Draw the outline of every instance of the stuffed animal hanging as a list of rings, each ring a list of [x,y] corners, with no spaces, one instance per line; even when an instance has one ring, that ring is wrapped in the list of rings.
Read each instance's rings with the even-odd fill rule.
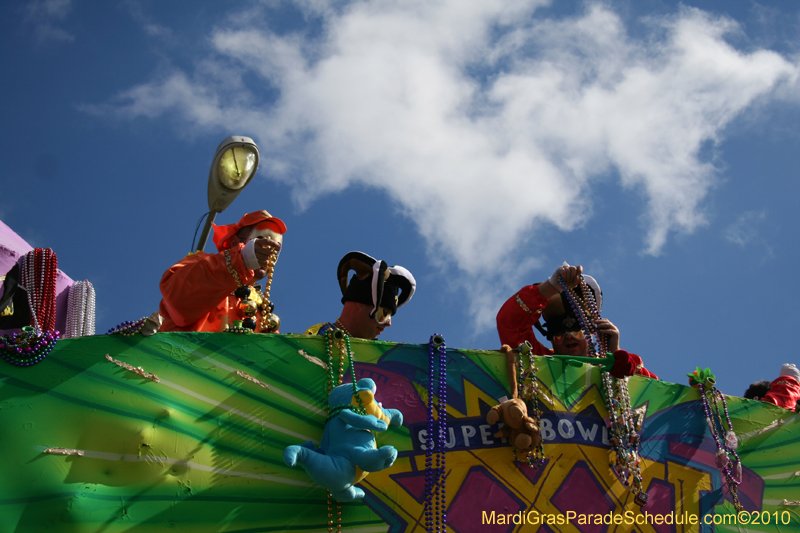
[[[535,420],[528,415],[526,403],[522,399],[515,398],[495,406],[487,413],[486,420],[491,426],[503,421],[504,425],[494,436],[498,438],[506,438],[515,449],[518,458],[523,461],[529,453],[533,451],[541,441],[539,428]]]
[[[494,425],[500,422],[504,424],[494,436],[498,438],[505,438],[514,449],[516,459],[523,461],[530,460],[530,454],[535,452],[541,441],[539,422],[528,415],[527,402],[520,397],[524,383],[520,383],[517,373],[517,351],[507,345],[503,345],[500,351],[507,357],[507,368],[511,390],[511,399],[491,408],[485,417],[488,424]],[[530,354],[530,344],[526,342],[524,346],[520,344],[520,350],[525,353]],[[535,370],[532,360],[527,379],[530,379]],[[522,376],[524,382],[527,376]]]
[[[376,385],[372,379],[362,378],[354,385],[350,383],[337,386],[330,392],[328,401],[330,412],[325,427],[320,447],[316,449],[311,441],[301,445],[291,445],[286,448],[283,455],[285,463],[292,468],[299,463],[317,484],[329,490],[334,498],[342,503],[364,498],[364,490],[354,486],[370,472],[376,472],[392,466],[397,456],[397,450],[389,445],[378,448],[372,431],[385,431],[391,426],[400,426],[403,422],[403,413],[394,409],[383,409],[375,400]],[[365,414],[359,414],[362,404]]]

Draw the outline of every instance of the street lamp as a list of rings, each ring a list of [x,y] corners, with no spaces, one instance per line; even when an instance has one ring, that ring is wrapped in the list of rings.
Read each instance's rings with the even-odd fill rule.
[[[208,189],[208,195],[209,213],[198,243],[197,251],[203,251],[213,223],[217,214],[225,210],[248,184],[252,179],[258,166],[259,158],[258,147],[251,138],[242,136],[232,136],[225,139],[216,150],[209,174]]]

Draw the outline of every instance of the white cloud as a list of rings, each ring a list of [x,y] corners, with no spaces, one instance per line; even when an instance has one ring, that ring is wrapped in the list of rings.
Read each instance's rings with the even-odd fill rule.
[[[617,171],[622,186],[642,194],[646,252],[658,255],[672,232],[690,232],[706,222],[700,205],[716,182],[716,168],[698,155],[703,146],[720,142],[729,123],[755,101],[768,98],[797,81],[798,65],[768,50],[739,51],[724,40],[729,33],[741,31],[734,21],[685,7],[669,18],[649,21],[654,31],[649,39],[632,38],[619,16],[602,4],[590,4],[580,15],[556,20],[537,17],[537,9],[547,1],[455,0],[403,2],[364,0],[333,11],[309,0],[300,4],[310,15],[325,13],[321,35],[280,35],[260,26],[216,31],[211,40],[219,56],[203,59],[206,72],[237,65],[240,100],[232,103],[221,98],[214,76],[177,74],[130,89],[112,104],[117,112],[148,117],[175,111],[191,124],[209,129],[247,125],[265,145],[262,163],[270,167],[270,174],[293,184],[297,201],[306,206],[317,197],[358,183],[385,190],[415,222],[430,247],[457,265],[473,287],[475,312],[498,298],[497,285],[483,273],[496,271],[534,228],[549,224],[566,232],[590,219],[592,183]],[[243,85],[241,74],[255,72],[264,86]],[[259,104],[264,87],[279,91],[278,100]],[[496,228],[491,239],[484,237],[486,227]]]
[[[62,42],[69,42],[74,41],[74,36],[59,26],[66,18],[69,13],[72,9],[72,0],[33,0],[24,5],[24,21],[33,27],[34,35],[39,42],[55,41]]]
[[[759,234],[757,226],[766,219],[766,211],[749,211],[741,214],[734,223],[733,223],[725,230],[724,235],[726,240],[734,244],[744,247],[759,240]]]
[[[172,38],[172,31],[165,26],[155,23],[147,13],[139,0],[126,0],[122,3],[127,9],[133,20],[140,24],[145,33],[151,37],[164,38]]]

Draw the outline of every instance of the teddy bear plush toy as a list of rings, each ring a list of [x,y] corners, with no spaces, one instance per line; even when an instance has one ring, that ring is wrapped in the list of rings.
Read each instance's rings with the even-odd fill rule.
[[[392,446],[377,447],[373,431],[385,431],[391,426],[400,426],[403,422],[402,412],[394,409],[383,409],[375,399],[376,385],[372,379],[362,378],[354,385],[350,383],[337,386],[330,392],[328,402],[330,410],[319,449],[310,441],[302,445],[291,445],[286,448],[283,455],[285,463],[292,468],[299,463],[317,484],[329,490],[335,499],[341,502],[355,501],[364,497],[364,491],[356,486],[369,472],[376,472],[392,466],[397,456],[397,450]],[[362,404],[367,414],[358,414]]]
[[[487,422],[492,425],[503,422],[504,426],[494,436],[498,438],[506,438],[511,445],[515,447],[518,458],[522,460],[539,444],[540,440],[539,430],[534,419],[528,416],[527,407],[523,400],[515,398],[491,408],[486,417]]]

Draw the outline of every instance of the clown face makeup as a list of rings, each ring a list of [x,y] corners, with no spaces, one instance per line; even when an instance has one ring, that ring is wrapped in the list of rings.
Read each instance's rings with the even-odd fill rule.
[[[264,221],[253,228],[248,237],[247,241],[255,240],[261,238],[268,238],[276,242],[280,245],[283,239],[283,235],[277,231],[279,229],[272,221]]]
[[[266,233],[261,236],[273,238],[272,239],[281,244],[282,240],[281,236],[286,230],[286,226],[279,218],[272,217],[266,210],[245,214],[238,223],[218,226],[213,224],[213,241],[218,251],[221,252],[232,247],[233,245],[251,240],[255,240],[261,230],[271,230],[272,233]]]

